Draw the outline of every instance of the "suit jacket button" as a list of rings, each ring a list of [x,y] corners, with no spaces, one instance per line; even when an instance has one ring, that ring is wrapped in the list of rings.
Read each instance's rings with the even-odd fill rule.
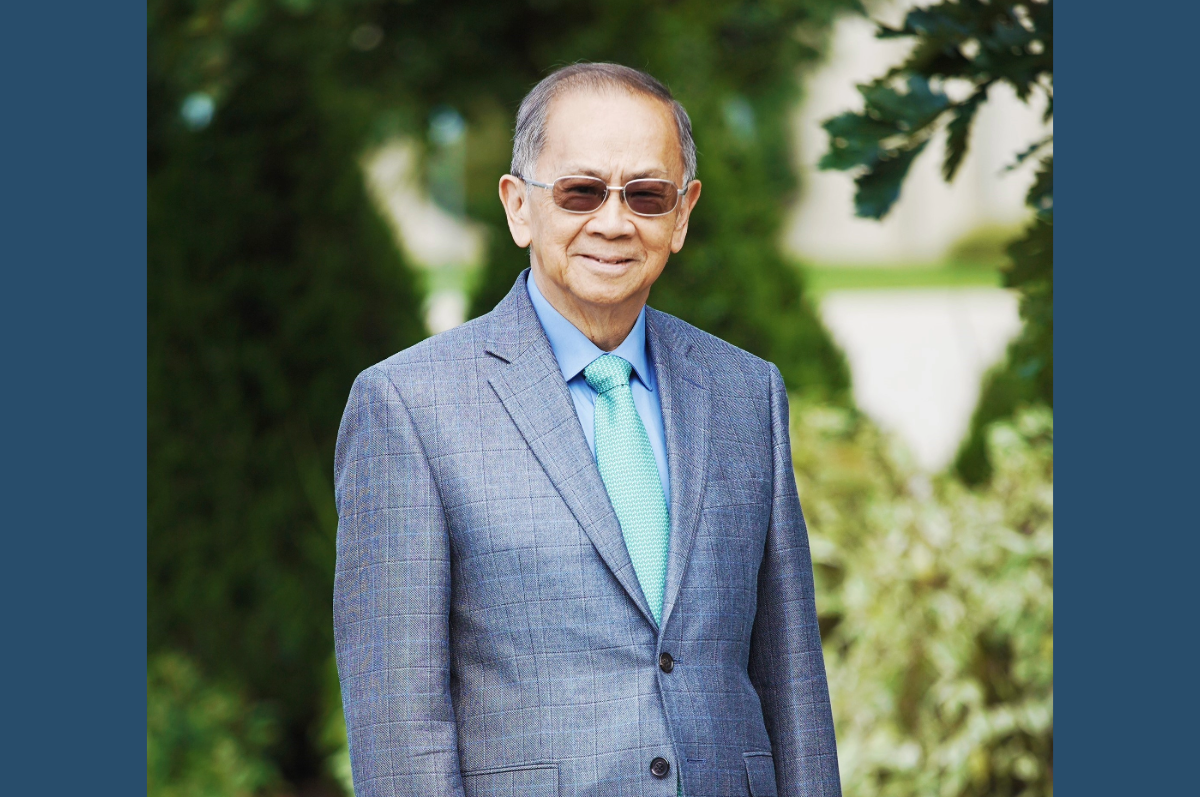
[[[665,778],[669,772],[670,768],[669,762],[665,759],[661,757],[655,757],[650,764],[650,771],[653,776],[660,779]]]
[[[661,670],[665,673],[670,673],[673,669],[674,664],[672,656],[668,653],[664,652],[659,656],[659,665]]]

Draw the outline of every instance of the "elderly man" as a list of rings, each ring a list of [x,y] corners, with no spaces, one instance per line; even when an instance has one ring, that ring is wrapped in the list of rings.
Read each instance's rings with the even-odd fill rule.
[[[361,373],[352,388],[337,447],[338,561],[334,601],[337,658],[357,797],[546,797],[572,795],[793,797],[840,794],[834,735],[814,602],[810,554],[791,464],[786,392],[776,367],[645,304],[652,286],[683,241],[701,191],[689,118],[663,85],[644,73],[612,64],[579,64],[557,71],[535,86],[518,111],[511,173],[500,178],[499,191],[515,243],[530,250],[530,265],[493,312],[406,350]]]

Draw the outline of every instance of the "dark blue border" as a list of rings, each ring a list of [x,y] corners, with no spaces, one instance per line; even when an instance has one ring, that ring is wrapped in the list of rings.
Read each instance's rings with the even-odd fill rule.
[[[4,85],[3,175],[0,179],[0,292],[5,440],[2,592],[8,618],[4,662],[10,741],[6,793],[135,794],[145,785],[145,7],[138,3],[15,3],[6,8],[0,75]],[[1200,299],[1200,247],[1195,234],[1197,198],[1194,37],[1200,8],[1187,2],[1152,10],[1103,0],[1060,3],[1056,15],[1057,504],[1055,780],[1061,794],[1184,794],[1191,790],[1197,590],[1197,464],[1196,321]]]
[[[1056,6],[1056,408],[1056,681],[1055,788],[1062,795],[1167,795],[1195,793],[1196,681],[1200,673],[1194,653],[1200,602],[1197,445],[1198,304],[1200,300],[1200,242],[1196,237],[1198,200],[1195,35],[1200,16],[1196,3],[1142,6],[1092,0]]]
[[[4,442],[3,519],[3,575],[6,762],[4,794],[131,795],[145,790],[146,298],[146,9],[144,3],[15,3],[5,5],[0,63],[3,109],[0,113],[0,246],[3,281],[0,289]]]

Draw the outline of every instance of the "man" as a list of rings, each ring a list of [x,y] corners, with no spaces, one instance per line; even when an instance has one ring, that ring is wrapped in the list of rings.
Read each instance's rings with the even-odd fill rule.
[[[498,186],[515,243],[530,250],[530,266],[493,312],[395,355],[359,375],[345,412],[337,448],[338,562],[334,600],[337,655],[357,797],[624,795],[791,797],[840,794],[834,737],[814,603],[811,561],[791,463],[786,392],[776,367],[644,304],[670,253],[680,251],[701,189],[688,116],[662,85],[644,73],[611,64],[578,64],[549,75],[527,96],[518,113],[512,170]]]

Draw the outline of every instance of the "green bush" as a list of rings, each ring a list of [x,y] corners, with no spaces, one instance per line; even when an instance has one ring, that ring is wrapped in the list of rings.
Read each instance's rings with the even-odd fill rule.
[[[1027,409],[987,430],[993,477],[985,489],[975,492],[950,476],[931,481],[918,474],[906,453],[860,416],[845,411],[798,405],[793,424],[793,447],[798,484],[811,539],[818,600],[845,793],[863,797],[960,797],[1052,794],[1053,644],[1052,564],[1052,415],[1048,409]]]
[[[325,682],[323,690],[324,711],[316,746],[321,752],[326,776],[340,788],[343,794],[353,797],[354,793],[352,771],[348,746],[348,738],[335,657],[331,654],[325,668]]]
[[[148,667],[147,759],[149,797],[251,797],[272,792],[281,784],[279,774],[266,753],[277,736],[277,725],[260,706],[248,704],[239,692],[206,681],[193,662],[179,653],[162,653],[151,658]]]
[[[1005,287],[1017,288],[1021,293],[1020,313],[1025,322],[1020,333],[1008,346],[1004,360],[985,374],[982,384],[980,400],[973,414],[967,434],[960,446],[953,467],[966,484],[977,485],[986,482],[992,475],[992,464],[986,454],[985,436],[987,428],[995,421],[1011,416],[1022,406],[1039,403],[1053,408],[1053,259],[1052,206],[1049,196],[1049,171],[1044,170],[1030,192],[1030,204],[1046,205],[1028,226],[1024,235],[1007,248],[1009,261],[1001,271]]]
[[[332,51],[350,50],[345,38],[277,5],[264,6],[256,26],[227,9],[154,1],[150,7],[148,114],[148,432],[149,440],[148,539],[149,649],[186,651],[206,672],[244,687],[254,699],[271,700],[282,728],[273,755],[288,778],[302,783],[315,774],[309,733],[319,717],[322,667],[332,648],[332,594],[336,521],[331,474],[335,437],[351,383],[360,370],[425,336],[418,284],[368,197],[358,162],[373,113],[341,87],[327,63]],[[210,114],[182,113],[208,98]]]

